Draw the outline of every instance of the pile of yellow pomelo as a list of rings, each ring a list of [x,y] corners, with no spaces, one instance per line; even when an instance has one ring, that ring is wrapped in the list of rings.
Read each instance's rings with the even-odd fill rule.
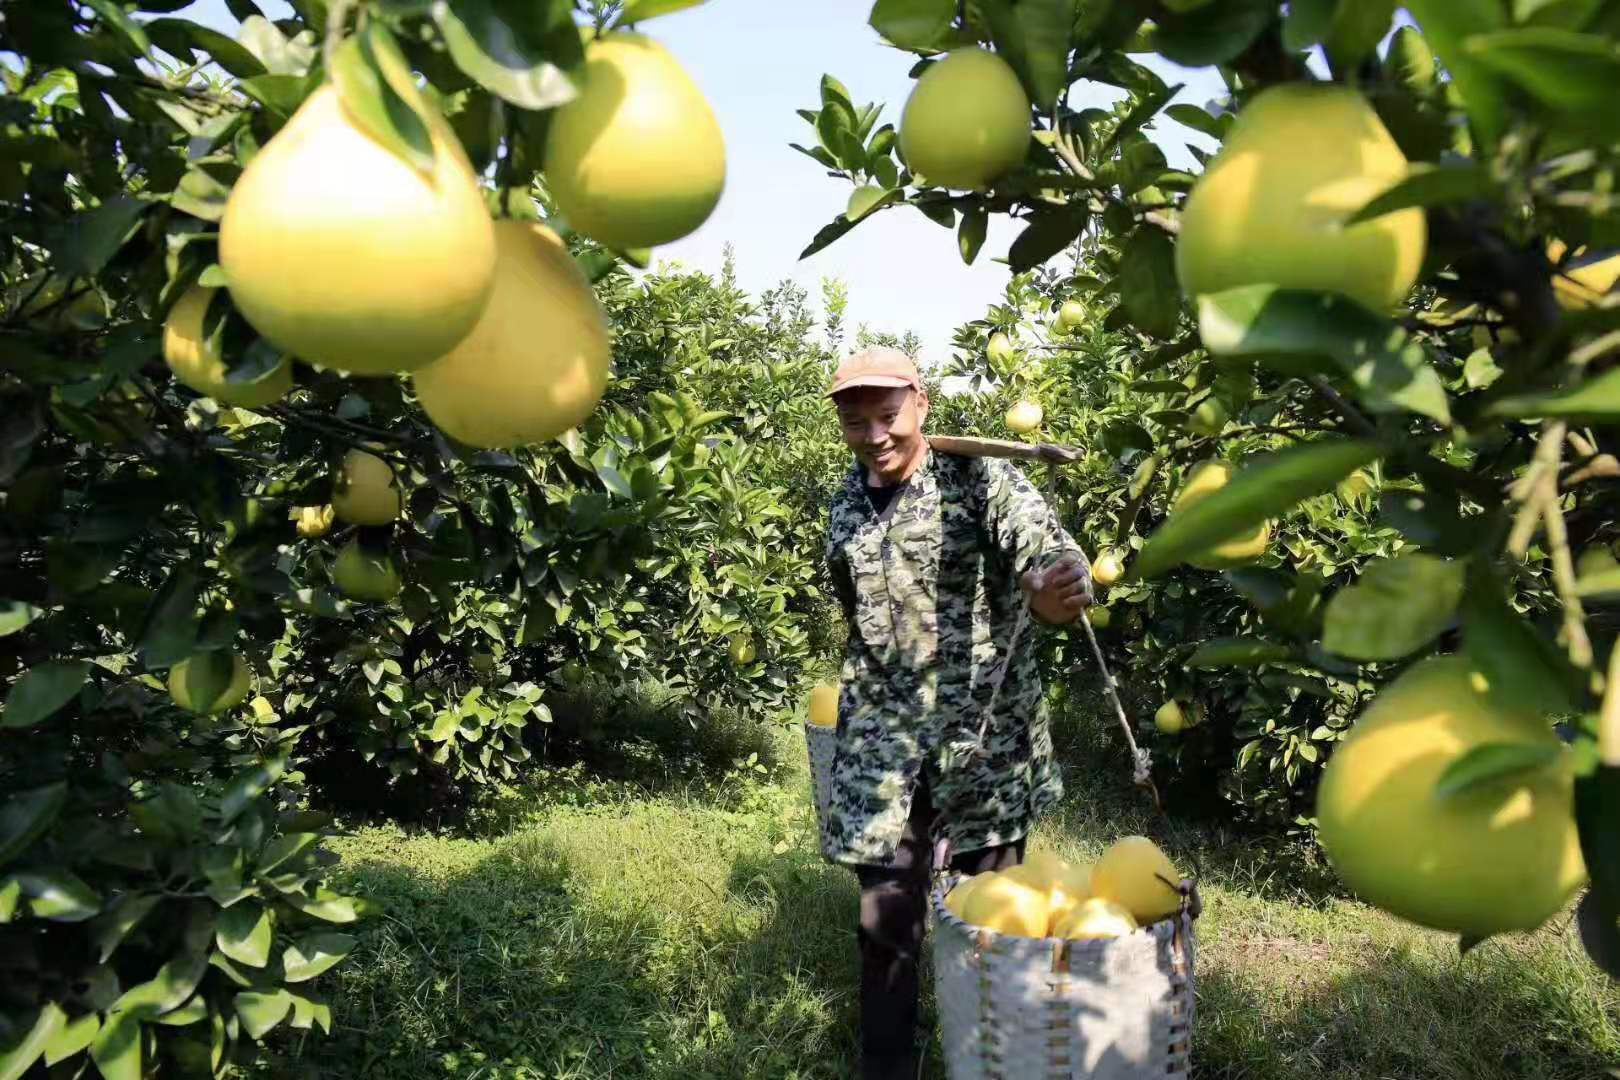
[[[957,884],[944,899],[945,907],[966,923],[1008,935],[1036,938],[1096,939],[1118,937],[1173,916],[1182,908],[1181,875],[1160,849],[1147,837],[1128,836],[1114,843],[1093,865],[1075,864],[1047,852],[1032,852],[1023,863],[1004,871],[990,871],[971,876]]]

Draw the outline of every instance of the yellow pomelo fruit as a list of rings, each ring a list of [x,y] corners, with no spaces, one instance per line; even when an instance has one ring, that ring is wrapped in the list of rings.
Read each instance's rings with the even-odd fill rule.
[[[1583,550],[1576,561],[1576,570],[1579,577],[1595,577],[1620,570],[1620,565],[1611,549],[1600,544]]]
[[[976,886],[986,875],[981,874],[967,877],[957,884],[946,896],[944,900],[944,906],[959,918],[965,919],[964,913],[964,904]]]
[[[356,600],[379,602],[389,602],[401,591],[402,581],[398,570],[391,556],[384,554],[372,554],[363,549],[357,540],[351,540],[340,552],[332,568],[332,582],[343,595]]]
[[[663,47],[638,33],[610,33],[587,45],[580,95],[555,111],[547,136],[545,170],[547,185],[560,210],[575,228],[608,247],[624,250],[667,244],[694,231],[710,216],[721,196],[727,172],[722,131],[711,108],[689,76]]]
[[[1118,937],[1136,931],[1140,926],[1129,910],[1116,902],[1100,897],[1093,897],[1085,900],[1053,925],[1051,936],[1079,940],[1088,940]]]
[[[1169,916],[1179,910],[1182,898],[1178,888],[1182,876],[1153,841],[1144,836],[1129,836],[1116,841],[1094,865],[1091,880],[1092,895],[1113,901],[1123,906],[1143,926]]]
[[[561,676],[565,684],[572,686],[580,684],[584,679],[586,672],[585,666],[578,659],[570,659],[563,664],[560,671]]]
[[[1024,161],[1031,137],[1030,103],[1013,69],[997,55],[979,48],[959,48],[931,66],[918,80],[904,107],[900,129],[901,150],[911,171],[937,186],[970,190],[986,185]]]
[[[1058,312],[1057,323],[1060,330],[1066,333],[1073,333],[1084,325],[1086,314],[1086,308],[1079,302],[1072,299],[1063,303]]]
[[[1560,306],[1567,310],[1577,310],[1590,307],[1597,303],[1620,282],[1620,254],[1576,268],[1567,268],[1555,274],[1552,287]],[[1547,258],[1555,264],[1565,256],[1565,246],[1562,241],[1555,239],[1548,243]],[[1582,248],[1573,252],[1576,257],[1581,256],[1586,249]]]
[[[1090,866],[1086,864],[1076,865],[1051,852],[1038,851],[1029,853],[1022,864],[1007,871],[1008,876],[1046,892],[1048,903],[1048,927],[1071,911],[1090,895]]]
[[[1009,408],[1004,418],[1007,427],[1016,434],[1027,434],[1039,428],[1044,418],[1044,410],[1039,404],[1032,401],[1023,400]]]
[[[350,523],[364,525],[379,525],[388,524],[398,518],[401,506],[401,494],[394,474],[388,463],[378,456],[359,449],[351,449],[346,453],[331,496],[331,505],[336,518]]]
[[[1474,936],[1536,928],[1557,912],[1587,880],[1573,813],[1573,780],[1569,756],[1550,727],[1538,718],[1510,713],[1482,692],[1466,661],[1450,656],[1422,660],[1381,690],[1330,759],[1319,787],[1316,807],[1320,840],[1338,874],[1366,900],[1396,915],[1431,928]],[[1436,793],[1436,784],[1448,767],[1475,748],[1494,743],[1545,749],[1553,758],[1541,767],[1488,780],[1446,797]]]
[[[1105,587],[1114,584],[1123,574],[1123,566],[1120,558],[1115,552],[1106,552],[1091,565],[1091,575],[1094,582]]]
[[[1011,340],[1006,333],[997,331],[991,335],[987,343],[987,353],[991,360],[999,364],[1004,363],[1012,359],[1015,353]]]
[[[1175,735],[1180,733],[1186,726],[1185,714],[1179,703],[1173,699],[1163,703],[1155,713],[1155,726],[1158,731],[1167,735]]]
[[[1252,532],[1215,546],[1207,552],[1188,560],[1192,565],[1207,569],[1224,569],[1247,564],[1264,553],[1271,539],[1271,522],[1263,520]],[[1172,506],[1171,514],[1185,510],[1224,487],[1231,477],[1233,469],[1228,462],[1217,460],[1206,460],[1195,465],[1188,473]]]
[[[211,703],[200,701],[199,697],[204,691],[192,666],[192,659],[182,660],[171,667],[166,685],[172,700],[182,708],[195,712],[217,713],[233,707],[245,700],[250,692],[252,671],[240,655],[232,655],[232,674],[228,684]]]
[[[268,376],[254,383],[229,383],[227,365],[218,348],[218,340],[209,342],[209,335],[219,324],[206,318],[218,289],[194,285],[176,302],[165,321],[163,333],[163,353],[165,361],[180,382],[199,393],[223,403],[249,409],[257,409],[281,399],[293,386],[291,358],[284,356]],[[227,305],[222,302],[217,309],[216,319],[227,318]]]
[[[835,727],[838,719],[838,701],[840,689],[838,683],[823,683],[813,688],[810,693],[808,713],[810,724],[825,727]]]
[[[728,654],[731,660],[735,665],[742,666],[752,663],[757,655],[757,649],[753,637],[746,635],[735,635],[728,641]]]
[[[288,516],[295,521],[295,531],[300,538],[317,538],[325,535],[329,530],[334,518],[334,511],[332,505],[292,507]]]
[[[1039,938],[1045,935],[1049,919],[1049,900],[1047,891],[1004,873],[981,875],[984,880],[979,882],[965,900],[961,917],[969,923],[1006,934]]]
[[[1206,398],[1194,410],[1190,418],[1188,426],[1194,433],[1207,436],[1218,435],[1225,427],[1230,417],[1225,406],[1217,398]]]
[[[600,400],[608,380],[611,351],[608,324],[586,278],[559,237],[543,224],[506,219],[496,224],[497,278],[488,306],[472,331],[446,355],[412,376],[420,404],[436,426],[460,442],[483,448],[508,448],[548,440],[581,423]]]
[[[1403,301],[1415,281],[1425,254],[1427,235],[1423,209],[1413,207],[1347,227],[1343,220],[1409,173],[1409,163],[1368,102],[1353,88],[1320,84],[1288,83],[1261,91],[1239,114],[1223,145],[1190,194],[1181,215],[1176,260],[1179,282],[1190,297],[1256,283],[1340,293],[1379,313]]]
[[[472,329],[490,295],[495,266],[494,236],[487,208],[464,153],[445,121],[417,96],[412,103],[429,126],[434,154],[432,173],[423,173],[366,134],[347,113],[334,86],[326,84],[309,97],[277,135],[259,151],[235,183],[219,225],[219,256],[236,307],[260,334],[299,359],[367,376],[415,369],[442,356]]]
[[[1111,625],[1112,617],[1110,609],[1104,606],[1091,606],[1086,609],[1086,617],[1094,628],[1100,630],[1106,629]]]

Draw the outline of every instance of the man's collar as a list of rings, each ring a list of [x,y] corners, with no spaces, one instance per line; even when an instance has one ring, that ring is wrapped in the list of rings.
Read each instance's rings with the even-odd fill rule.
[[[935,454],[931,446],[925,445],[925,452],[918,466],[907,479],[892,487],[896,490],[902,490],[917,483],[922,479],[932,474],[934,468]],[[863,499],[868,488],[866,481],[866,466],[858,459],[853,462],[846,480],[846,486],[852,494]]]

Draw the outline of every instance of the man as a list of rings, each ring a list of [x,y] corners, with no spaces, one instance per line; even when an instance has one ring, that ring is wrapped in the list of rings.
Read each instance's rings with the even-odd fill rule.
[[[1019,864],[1033,819],[1061,797],[1029,625],[1011,656],[1009,641],[1023,605],[1045,624],[1071,623],[1092,600],[1089,571],[1080,550],[1024,475],[1007,460],[956,457],[931,450],[922,432],[930,405],[913,360],[894,349],[870,349],[844,361],[827,390],[856,463],[830,505],[827,559],[850,628],[842,678],[832,792],[822,840],[825,855],[854,869],[860,884],[861,1018],[862,1070],[866,1078],[915,1077],[918,967],[936,839],[955,870],[972,873]]]

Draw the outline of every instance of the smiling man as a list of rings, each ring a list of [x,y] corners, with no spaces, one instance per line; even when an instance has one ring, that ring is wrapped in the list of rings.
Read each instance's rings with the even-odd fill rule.
[[[913,359],[895,350],[876,348],[852,356],[840,366],[828,391],[855,464],[831,502],[827,556],[849,629],[842,679],[831,802],[821,838],[825,855],[854,869],[860,881],[861,1033],[864,1078],[915,1077],[918,961],[926,924],[926,902],[938,841],[954,869],[972,873],[1018,864],[1033,820],[1061,796],[1030,630],[1009,657],[1013,627],[1024,604],[1045,624],[1071,623],[1091,601],[1090,571],[1078,547],[1019,468],[1004,460],[955,456],[932,451],[923,432],[930,405]]]

